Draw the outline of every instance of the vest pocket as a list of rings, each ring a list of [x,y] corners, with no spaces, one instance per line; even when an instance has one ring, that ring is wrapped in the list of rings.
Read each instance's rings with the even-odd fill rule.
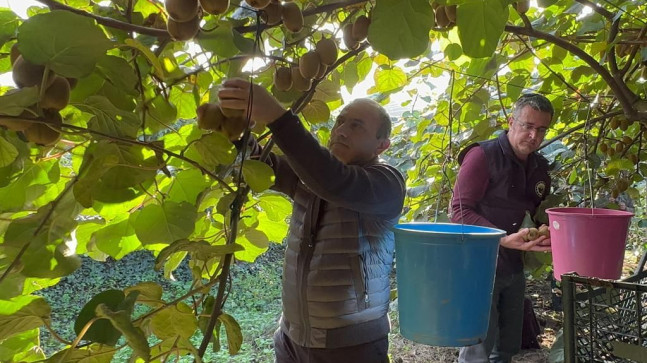
[[[368,307],[368,294],[366,282],[366,277],[364,267],[364,262],[361,255],[350,256],[350,262],[356,299],[357,303],[357,310],[362,311]]]

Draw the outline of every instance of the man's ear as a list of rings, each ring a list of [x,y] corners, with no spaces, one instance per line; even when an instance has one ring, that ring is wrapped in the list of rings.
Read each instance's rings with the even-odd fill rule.
[[[376,149],[376,156],[379,155],[387,149],[390,145],[390,140],[389,138],[379,139],[379,143]]]

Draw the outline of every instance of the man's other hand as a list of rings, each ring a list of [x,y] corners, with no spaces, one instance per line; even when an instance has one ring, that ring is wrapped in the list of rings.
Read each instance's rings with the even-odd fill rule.
[[[528,234],[529,230],[528,228],[524,228],[515,233],[503,237],[500,241],[500,245],[507,248],[525,251],[529,251],[546,252],[551,251],[551,243],[550,238],[542,235],[537,238],[533,240],[525,241],[524,237]]]

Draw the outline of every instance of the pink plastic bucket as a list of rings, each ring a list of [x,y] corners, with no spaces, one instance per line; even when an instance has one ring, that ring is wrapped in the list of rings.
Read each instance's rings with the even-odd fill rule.
[[[587,208],[551,208],[546,210],[548,214],[552,248],[554,275],[557,280],[561,280],[561,275],[570,272],[575,272],[582,276],[595,277],[607,279],[620,279],[628,230],[633,213],[609,209]]]

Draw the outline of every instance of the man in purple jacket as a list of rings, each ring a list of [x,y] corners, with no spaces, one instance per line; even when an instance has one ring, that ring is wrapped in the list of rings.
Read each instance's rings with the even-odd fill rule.
[[[521,251],[550,251],[550,240],[543,236],[533,241],[526,242],[521,238],[528,233],[528,229],[519,230],[526,212],[534,213],[541,202],[549,193],[551,182],[548,173],[548,161],[536,152],[544,138],[553,116],[553,107],[547,98],[538,94],[524,94],[515,102],[509,122],[509,131],[502,133],[498,138],[470,145],[459,153],[460,169],[454,189],[452,204],[452,222],[492,227],[505,230],[508,235],[502,238],[500,244],[488,331],[485,341],[479,344],[461,348],[458,362],[473,363],[480,362],[511,362],[512,356],[520,350],[522,332],[525,283]]]
[[[278,101],[263,88],[237,79],[226,81],[219,92],[222,107],[244,110],[250,105],[252,120],[267,125],[283,155],[271,154],[268,163],[273,168],[276,178],[273,188],[289,196],[293,201],[283,272],[282,291],[282,318],[274,339],[276,362],[351,362],[374,363],[388,362],[388,334],[390,327],[387,314],[390,294],[389,277],[393,261],[394,239],[392,228],[397,222],[402,209],[405,192],[404,178],[396,169],[380,161],[378,157],[389,146],[390,118],[384,109],[373,100],[359,99],[347,104],[337,118],[331,133],[328,148],[324,148],[303,126],[297,116],[283,108]]]

